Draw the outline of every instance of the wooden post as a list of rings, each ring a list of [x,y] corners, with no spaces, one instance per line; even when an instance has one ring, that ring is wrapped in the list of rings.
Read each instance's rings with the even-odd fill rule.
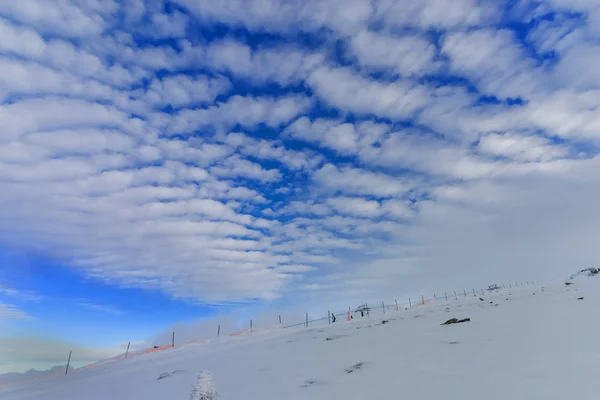
[[[385,314],[385,308],[384,301],[382,301],[382,304],[383,314]]]
[[[125,358],[126,360],[128,356],[128,350],[129,352],[131,342],[129,342],[127,348]]]
[[[409,307],[412,307],[412,304],[410,296],[409,299]]]
[[[422,296],[422,305],[424,305],[425,304],[424,297],[422,294],[421,298]]]
[[[434,292],[434,300],[437,300],[436,294]]]
[[[253,322],[251,318],[250,323],[250,331],[254,330],[253,329]]]
[[[71,349],[68,357],[68,360],[65,372],[65,375],[69,374],[68,373],[69,368],[70,364],[71,354],[72,356],[72,351]]]
[[[473,291],[474,298],[476,295],[474,288],[472,289]]]
[[[173,332],[172,337],[172,347],[174,347],[175,339],[175,332]]]
[[[484,291],[485,290],[481,289],[482,297],[484,295]]]
[[[220,337],[220,323],[218,326],[218,337]]]
[[[455,290],[454,292],[456,301],[457,300],[458,300],[457,294]]]
[[[445,300],[448,301],[447,292],[445,292]]]
[[[279,315],[279,323],[281,326],[282,322],[281,315]]]
[[[468,296],[466,294],[466,289],[464,289],[464,297]]]
[[[328,319],[330,325],[331,323],[331,313],[332,312],[328,311]]]
[[[308,312],[307,314],[306,312],[306,326],[308,329],[309,325]]]
[[[365,303],[365,305],[367,309],[367,316],[370,317],[370,311],[368,305],[368,303]]]
[[[396,311],[400,310],[399,309],[398,306],[397,299],[395,299]]]

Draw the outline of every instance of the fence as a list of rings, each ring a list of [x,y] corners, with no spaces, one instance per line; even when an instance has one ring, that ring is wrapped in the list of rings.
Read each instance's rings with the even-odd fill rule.
[[[256,329],[253,320],[249,320],[248,328],[230,333],[226,336],[241,336],[263,330],[285,329],[297,327],[308,328],[316,324],[332,324],[339,320],[352,320],[362,313],[361,317],[375,315],[384,315],[396,311],[407,310],[437,301],[457,301],[465,298],[482,296],[500,289],[509,289],[532,285],[540,281],[523,281],[500,285],[495,289],[476,289],[447,292],[433,294],[433,298],[426,298],[423,294],[417,299],[408,298],[408,302],[400,303],[395,299],[393,303],[387,304],[383,301],[370,306],[366,303],[356,308],[348,307],[348,311],[334,313],[328,310],[327,316],[311,319],[307,311],[302,322],[283,325],[282,315],[278,315],[278,324]],[[72,352],[69,353],[65,374],[86,370],[96,366],[137,356],[170,349],[176,346],[175,337],[176,332],[173,331],[171,344],[138,350],[129,352],[131,341],[128,345],[126,352],[117,356],[75,369],[69,368]],[[210,339],[201,339],[183,343],[181,345],[197,343],[208,343]],[[221,336],[221,327],[219,324],[215,330],[217,338]],[[43,379],[61,376],[57,374],[28,380]],[[0,386],[6,384],[0,383]]]

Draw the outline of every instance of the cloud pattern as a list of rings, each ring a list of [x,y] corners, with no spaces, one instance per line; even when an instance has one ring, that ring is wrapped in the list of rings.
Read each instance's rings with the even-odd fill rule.
[[[0,3],[0,243],[57,257],[83,274],[119,286],[155,289],[175,298],[201,302],[240,302],[327,293],[352,295],[395,290],[409,277],[416,286],[454,276],[476,276],[479,280],[560,271],[568,264],[587,266],[594,261],[593,240],[600,217],[594,200],[599,194],[600,76],[595,61],[600,53],[600,9],[595,0],[552,1],[344,0],[310,1],[172,0],[25,0]],[[19,311],[4,305],[1,314],[20,318]]]

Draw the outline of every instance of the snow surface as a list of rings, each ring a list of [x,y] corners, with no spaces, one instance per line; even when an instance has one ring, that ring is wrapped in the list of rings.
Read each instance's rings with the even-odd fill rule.
[[[561,283],[542,290],[540,285],[522,287],[481,296],[439,301],[383,315],[377,314],[347,322],[340,319],[334,324],[307,328],[275,329],[203,343],[197,343],[128,359],[108,362],[67,376],[0,387],[0,400],[138,400],[257,399],[264,400],[327,399],[599,399],[597,378],[600,355],[598,335],[600,324],[600,277],[580,277],[570,287]],[[446,326],[439,325],[452,317],[460,318],[471,317],[471,322]]]

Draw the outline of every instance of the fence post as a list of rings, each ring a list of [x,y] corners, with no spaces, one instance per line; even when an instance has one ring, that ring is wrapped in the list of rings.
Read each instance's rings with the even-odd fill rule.
[[[174,347],[175,339],[175,332],[173,332],[172,335],[172,347]]]
[[[331,313],[328,309],[328,323],[331,324]]]
[[[476,295],[474,288],[472,289],[473,291],[474,298]]]
[[[412,305],[411,298],[409,296],[409,306],[411,309]]]
[[[128,350],[129,352],[131,342],[129,342],[127,348],[125,358],[126,360],[128,356]]]
[[[446,303],[448,301],[447,292],[445,292],[445,297]]]
[[[365,303],[365,304],[367,311],[367,316],[370,317],[370,311],[368,305],[368,303]]]
[[[279,315],[279,323],[281,326],[282,322],[281,315]]]
[[[512,288],[512,284],[509,284],[509,287]]]
[[[466,294],[466,289],[464,289],[464,297],[468,296]]]
[[[382,304],[383,314],[385,314],[385,308],[384,301],[382,301]]]
[[[424,305],[425,304],[424,297],[422,294],[421,298],[422,296],[422,305]]]
[[[309,325],[308,312],[307,314],[306,312],[306,326],[308,329]]]
[[[254,330],[253,329],[253,321],[251,318],[250,323],[250,331]]]
[[[481,290],[482,296],[484,296],[484,292],[482,288]]]
[[[396,311],[399,311],[397,300],[398,299],[395,299]]]
[[[72,351],[71,349],[68,357],[67,367],[66,365],[65,375],[69,374],[68,373],[70,362]]]
[[[218,326],[218,337],[220,337],[220,323]]]
[[[458,300],[457,294],[455,290],[454,292],[456,301],[457,300]]]

